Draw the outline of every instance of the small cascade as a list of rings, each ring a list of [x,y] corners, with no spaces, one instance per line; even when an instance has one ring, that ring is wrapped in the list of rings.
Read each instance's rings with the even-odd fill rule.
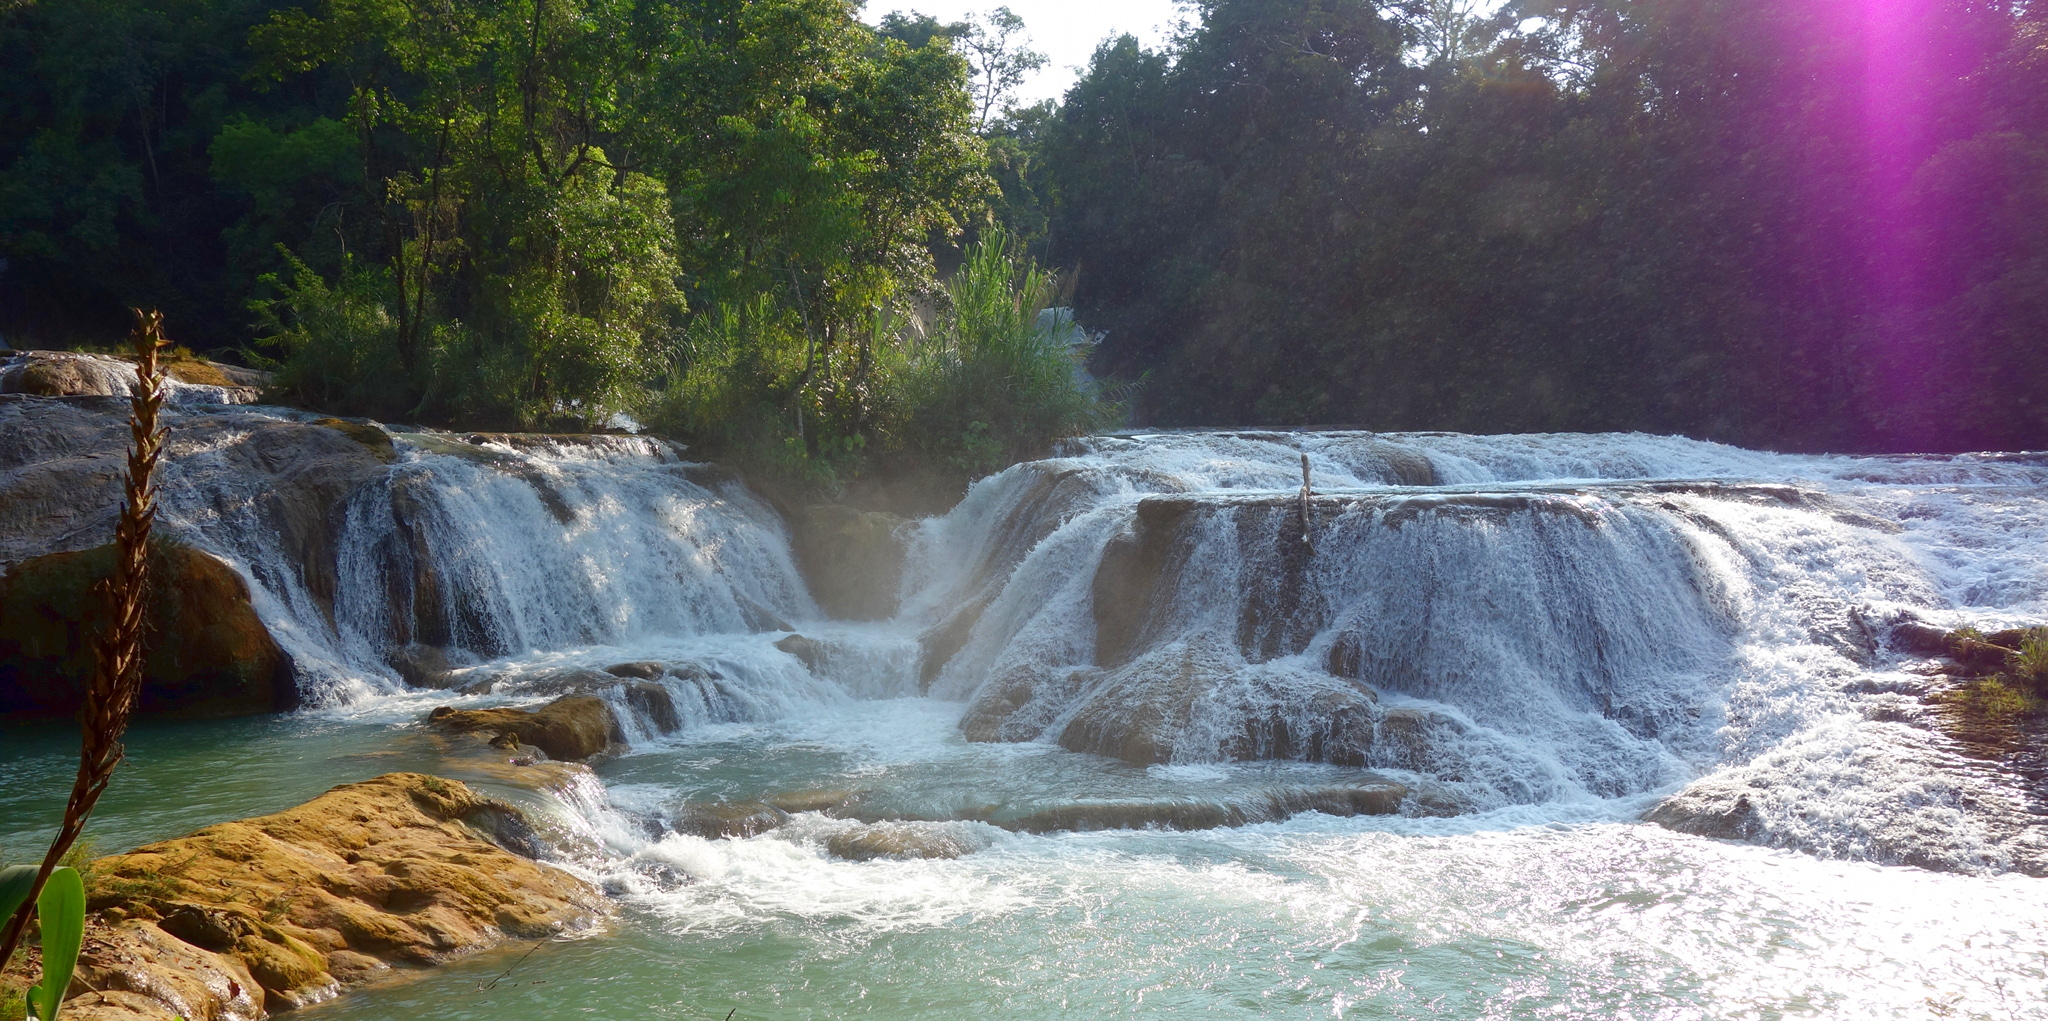
[[[728,472],[684,461],[660,441],[627,437],[520,442],[500,436],[470,443],[427,434],[400,434],[409,455],[351,501],[337,548],[336,628],[353,643],[385,654],[421,644],[484,660],[529,651],[618,643],[626,638],[762,631],[817,615],[790,556],[781,522]]]
[[[213,409],[173,417],[171,454],[162,479],[164,531],[222,557],[245,575],[258,614],[293,660],[306,703],[333,705],[411,685],[451,686],[466,666],[590,647],[601,649],[710,636],[777,632],[820,616],[792,559],[783,522],[729,471],[685,460],[670,444],[642,437],[394,432],[269,408]]]

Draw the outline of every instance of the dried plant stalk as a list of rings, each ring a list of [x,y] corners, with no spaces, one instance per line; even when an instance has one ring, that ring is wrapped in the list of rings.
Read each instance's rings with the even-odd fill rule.
[[[158,355],[169,343],[162,338],[162,313],[138,311],[131,339],[138,364],[138,382],[131,394],[131,438],[123,505],[115,537],[116,556],[113,574],[98,586],[109,616],[95,646],[96,662],[80,714],[82,737],[80,764],[59,832],[47,851],[29,893],[0,934],[0,971],[4,968],[21,941],[40,892],[52,870],[80,836],[93,809],[107,787],[123,755],[121,740],[138,697],[142,679],[144,626],[147,606],[149,545],[155,510],[154,474],[163,451],[164,433],[159,421],[165,394],[165,372]]]

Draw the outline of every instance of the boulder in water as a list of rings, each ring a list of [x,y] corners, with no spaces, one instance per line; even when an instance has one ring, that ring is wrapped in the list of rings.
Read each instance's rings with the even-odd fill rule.
[[[852,861],[938,859],[952,859],[984,849],[990,842],[984,830],[971,824],[952,823],[887,821],[856,825],[828,836],[825,847],[833,856]]]
[[[537,711],[513,708],[458,710],[445,706],[433,709],[428,721],[446,732],[484,735],[488,740],[510,735],[524,745],[530,745],[557,760],[583,760],[609,749],[619,728],[610,706],[601,699],[587,695],[568,695],[549,703]]]
[[[387,655],[385,660],[400,676],[407,685],[420,688],[445,689],[463,687],[465,678],[455,672],[457,665],[444,647],[412,642]],[[484,690],[489,691],[487,682]]]
[[[615,664],[604,668],[605,672],[617,677],[646,680],[658,679],[668,673],[666,664],[648,661]]]
[[[852,789],[833,789],[829,790],[811,790],[779,793],[765,798],[765,802],[787,813],[818,812],[830,815],[843,811],[858,802],[866,792]]]
[[[1762,836],[1764,828],[1753,800],[1758,794],[1740,777],[1710,777],[1694,783],[1663,801],[1644,814],[1643,819],[1677,832],[1718,839],[1753,840]]]
[[[65,1017],[88,1021],[128,1018],[252,1019],[331,998],[341,989],[400,966],[435,965],[508,937],[532,939],[593,924],[607,911],[599,891],[566,873],[531,860],[531,828],[518,808],[483,797],[462,783],[417,774],[392,774],[338,788],[286,812],[216,826],[94,862],[93,912],[77,977],[93,993],[66,1002]]]
[[[778,640],[774,644],[775,648],[795,657],[804,663],[807,669],[816,672],[821,669],[824,660],[825,646],[821,642],[799,634],[791,634]]]
[[[837,504],[803,506],[788,515],[793,552],[820,607],[833,617],[857,620],[881,620],[896,613],[899,583],[904,565],[905,547],[897,532],[907,521],[895,515]]]
[[[151,552],[151,582],[140,712],[204,716],[241,715],[295,709],[299,695],[290,658],[278,645],[253,609],[247,584],[230,566],[207,554],[176,542],[157,542]],[[113,572],[114,548],[110,545],[78,552],[48,554],[18,564],[0,580],[0,714],[69,715],[78,710],[95,661],[92,646],[106,612],[94,586]]]
[[[979,596],[962,604],[945,618],[919,635],[920,659],[920,689],[928,692],[944,667],[967,643],[975,626],[999,591],[992,587]]]
[[[675,830],[709,839],[752,837],[787,824],[790,814],[779,808],[759,801],[688,802],[678,810],[671,823]]]

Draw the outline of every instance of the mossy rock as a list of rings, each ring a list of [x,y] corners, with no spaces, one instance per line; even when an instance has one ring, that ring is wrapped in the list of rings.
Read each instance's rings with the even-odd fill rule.
[[[245,581],[225,563],[190,546],[160,541],[153,550],[140,712],[203,716],[245,715],[294,709],[299,701],[292,663],[254,611]],[[0,714],[61,716],[74,714],[81,704],[94,664],[93,643],[106,616],[94,586],[111,574],[115,549],[109,545],[78,552],[50,554],[20,563],[0,581]]]
[[[431,723],[447,732],[479,734],[495,740],[511,735],[519,745],[530,745],[556,760],[582,760],[608,749],[621,730],[608,703],[591,695],[567,695],[535,711],[513,708],[458,710],[445,706],[434,709],[428,718]]]
[[[396,451],[391,436],[382,429],[366,421],[327,417],[314,420],[312,424],[337,431],[367,448],[379,461],[388,464],[396,460]]]

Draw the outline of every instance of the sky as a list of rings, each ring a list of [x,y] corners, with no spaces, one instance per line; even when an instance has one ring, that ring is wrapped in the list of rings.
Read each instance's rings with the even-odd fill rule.
[[[1007,6],[1023,20],[1030,47],[1050,57],[1048,65],[1019,89],[1018,102],[1027,105],[1046,98],[1057,99],[1073,83],[1100,41],[1107,37],[1128,32],[1148,46],[1158,46],[1168,38],[1181,15],[1174,0],[966,0],[870,0],[862,15],[871,24],[893,11],[926,13],[946,23],[960,20],[970,14],[982,14],[999,6]]]

